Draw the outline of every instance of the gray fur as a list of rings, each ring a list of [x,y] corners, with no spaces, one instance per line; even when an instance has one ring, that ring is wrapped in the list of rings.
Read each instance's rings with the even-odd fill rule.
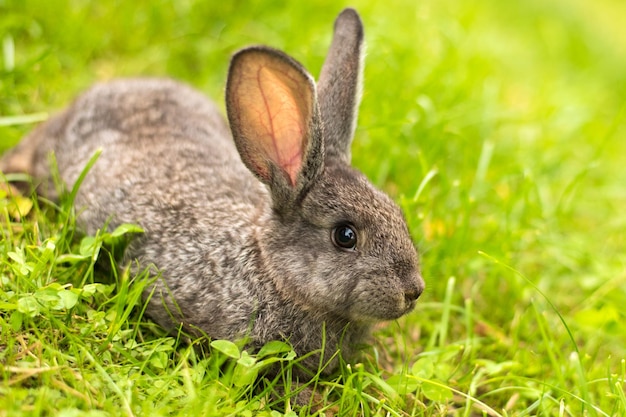
[[[364,34],[361,20],[357,12],[353,9],[347,8],[336,19],[334,37],[320,74],[318,86],[323,120],[326,134],[334,136],[334,140],[330,142],[326,152],[328,156],[342,158],[346,163],[350,163],[350,146],[355,131],[359,104],[362,91],[362,87],[364,48]]]
[[[188,86],[166,79],[124,79],[94,86],[64,112],[40,126],[0,161],[3,172],[24,171],[43,181],[42,193],[54,197],[49,181],[48,152],[54,151],[62,179],[71,187],[95,150],[102,149],[100,158],[85,179],[75,201],[86,233],[93,234],[109,220],[110,229],[122,223],[139,223],[146,232],[129,247],[126,256],[144,266],[155,264],[162,273],[146,311],[150,317],[168,330],[182,323],[192,332],[203,332],[215,339],[248,339],[254,347],[275,339],[289,339],[299,355],[320,349],[325,326],[326,359],[339,349],[348,357],[353,347],[363,341],[373,323],[397,318],[411,311],[425,285],[419,273],[418,258],[399,207],[347,163],[359,99],[363,30],[357,12],[347,8],[336,20],[334,40],[322,72],[319,105],[316,84],[301,65],[281,52],[260,46],[238,52],[231,63],[226,102],[232,133],[214,105]],[[297,171],[259,152],[258,133],[247,124],[255,112],[245,114],[247,80],[239,75],[259,59],[278,68],[295,87],[295,102],[302,106],[302,166]],[[354,225],[358,234],[357,250],[342,250],[334,245],[331,236],[335,227],[343,223]],[[278,124],[285,115],[275,111],[271,116]],[[319,359],[313,356],[305,365],[315,368]]]

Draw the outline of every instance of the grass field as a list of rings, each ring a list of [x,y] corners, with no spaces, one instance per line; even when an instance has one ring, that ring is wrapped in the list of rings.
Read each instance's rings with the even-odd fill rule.
[[[93,267],[97,263],[111,264],[110,243],[123,241],[133,230],[82,238],[75,226],[70,197],[57,204],[42,200],[10,199],[0,190],[0,416],[181,416],[254,415],[437,416],[626,416],[626,25],[626,3],[620,0],[481,1],[431,0],[352,1],[363,17],[368,44],[363,101],[353,151],[353,163],[402,205],[421,255],[427,290],[412,315],[378,328],[360,363],[346,365],[336,377],[315,381],[325,404],[316,408],[294,409],[288,396],[270,393],[277,381],[252,383],[260,368],[273,361],[282,364],[286,380],[295,361],[287,346],[276,343],[254,357],[223,340],[196,348],[162,333],[142,315],[141,290],[147,281],[126,272]],[[342,1],[275,2],[178,0],[174,1],[0,0],[0,153],[14,145],[27,131],[95,81],[130,75],[165,75],[185,80],[221,102],[229,55],[242,46],[261,42],[287,51],[317,75],[329,44],[333,19],[344,5]],[[17,206],[31,214],[20,220],[12,216]]]

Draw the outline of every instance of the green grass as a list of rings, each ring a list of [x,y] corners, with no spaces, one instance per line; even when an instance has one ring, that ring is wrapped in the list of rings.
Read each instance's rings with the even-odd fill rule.
[[[368,44],[363,102],[353,152],[355,165],[402,204],[423,260],[423,272],[428,288],[413,314],[379,328],[360,362],[343,368],[337,377],[316,381],[324,404],[316,409],[326,415],[429,416],[626,416],[626,135],[626,3],[619,0],[581,0],[521,1],[389,0],[381,2],[355,0],[350,3],[362,13]],[[11,217],[16,202],[0,196],[0,416],[215,415],[307,415],[315,409],[294,410],[288,396],[272,392],[280,381],[249,383],[269,361],[283,366],[285,381],[297,360],[283,344],[272,346],[255,358],[226,342],[192,343],[162,333],[142,315],[140,293],[148,281],[122,270],[93,267],[112,264],[111,244],[122,244],[132,230],[84,238],[76,230],[70,198],[56,204],[39,199],[23,221]],[[229,55],[239,47],[258,42],[286,50],[317,75],[330,40],[332,21],[342,6],[335,1],[285,2],[142,1],[0,0],[0,153],[10,147],[49,113],[68,104],[72,97],[97,80],[130,75],[165,75],[184,80],[221,101]],[[17,201],[25,211],[30,200]]]

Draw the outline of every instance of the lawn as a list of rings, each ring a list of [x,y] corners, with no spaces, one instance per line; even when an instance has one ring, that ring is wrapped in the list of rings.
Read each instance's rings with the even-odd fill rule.
[[[287,51],[317,76],[329,44],[334,17],[347,4],[361,12],[368,44],[363,99],[353,150],[353,163],[403,207],[420,256],[427,288],[413,314],[379,327],[357,363],[345,364],[336,376],[314,381],[323,404],[297,409],[289,396],[289,384],[278,390],[281,381],[255,378],[269,362],[282,365],[285,382],[297,361],[286,344],[272,344],[254,356],[227,341],[188,341],[164,334],[142,314],[141,290],[147,283],[144,275],[134,276],[122,265],[112,269],[117,248],[135,233],[132,227],[83,237],[75,224],[70,192],[59,203],[23,197],[10,199],[0,190],[0,416],[310,415],[393,416],[626,416],[626,26],[626,3],[620,0],[481,1],[427,0],[271,2],[178,0],[174,1],[0,0],[0,153],[11,147],[27,132],[95,81],[138,75],[168,76],[186,81],[215,99],[221,105],[229,56],[240,47],[261,42]],[[16,203],[28,216],[16,219]]]

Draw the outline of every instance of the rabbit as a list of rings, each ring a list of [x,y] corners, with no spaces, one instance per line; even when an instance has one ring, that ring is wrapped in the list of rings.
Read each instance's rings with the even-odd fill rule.
[[[364,43],[363,27],[357,11],[347,8],[337,16],[331,45],[317,84],[301,64],[283,52],[266,46],[252,46],[236,52],[230,61],[225,92],[228,125],[214,103],[187,85],[168,79],[121,79],[95,85],[63,112],[39,126],[0,161],[2,172],[27,172],[40,182],[39,192],[56,199],[50,178],[49,153],[54,152],[61,180],[71,188],[94,153],[102,152],[84,180],[75,199],[79,225],[90,235],[106,225],[112,229],[123,223],[136,223],[145,230],[126,249],[126,259],[142,266],[155,265],[160,273],[145,293],[148,317],[171,332],[180,329],[214,339],[245,340],[252,350],[272,340],[288,340],[298,355],[308,355],[302,365],[315,371],[322,360],[329,363],[323,372],[332,372],[337,366],[336,352],[349,359],[367,339],[374,324],[396,319],[412,311],[425,285],[421,276],[418,255],[400,208],[351,165],[350,145],[354,135],[361,92]]]

